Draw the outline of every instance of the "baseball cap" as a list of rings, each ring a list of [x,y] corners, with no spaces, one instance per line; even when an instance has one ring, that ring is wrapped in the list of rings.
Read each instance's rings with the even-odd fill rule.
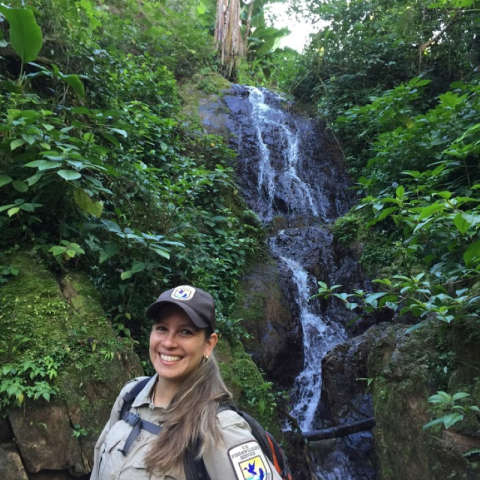
[[[170,304],[174,304],[181,308],[189,317],[196,326],[200,328],[205,328],[209,327],[215,331],[215,303],[213,297],[208,293],[198,288],[187,285],[183,285],[171,289],[162,293],[154,303],[149,306],[146,312],[147,318],[156,319],[160,313],[163,306]]]

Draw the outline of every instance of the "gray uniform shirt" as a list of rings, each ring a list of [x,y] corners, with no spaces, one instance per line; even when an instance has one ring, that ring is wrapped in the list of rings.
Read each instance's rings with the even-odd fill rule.
[[[183,467],[156,474],[148,473],[145,468],[145,458],[157,436],[144,430],[142,430],[125,457],[119,450],[123,447],[132,428],[127,422],[118,419],[125,394],[133,388],[133,382],[140,381],[142,377],[130,382],[123,388],[113,407],[111,415],[96,444],[91,480],[186,480]],[[218,413],[217,420],[223,439],[223,444],[208,448],[203,458],[208,473],[212,480],[281,480],[280,476],[264,454],[252,435],[250,427],[246,421],[234,411],[225,410]],[[158,376],[154,376],[136,398],[131,407],[131,412],[138,414],[144,420],[157,424],[161,422],[164,416],[164,409],[151,404],[151,393]]]

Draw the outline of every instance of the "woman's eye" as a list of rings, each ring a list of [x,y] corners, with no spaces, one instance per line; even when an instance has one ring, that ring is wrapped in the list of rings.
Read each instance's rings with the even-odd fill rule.
[[[180,332],[184,335],[189,336],[193,335],[193,332],[187,329],[184,329]]]
[[[166,330],[166,327],[162,325],[158,325],[156,328],[157,331],[161,331],[162,332]]]

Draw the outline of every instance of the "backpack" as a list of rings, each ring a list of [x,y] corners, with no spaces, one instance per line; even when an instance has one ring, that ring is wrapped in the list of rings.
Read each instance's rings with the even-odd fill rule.
[[[219,411],[229,409],[234,411],[243,418],[249,424],[253,435],[263,452],[270,461],[283,480],[292,480],[291,472],[288,466],[284,452],[273,436],[264,429],[257,420],[244,412],[231,405],[220,407]],[[125,421],[131,425],[132,429],[122,449],[118,449],[126,456],[131,446],[140,433],[141,429],[157,435],[161,432],[162,427],[142,419],[137,414],[133,414],[130,410],[134,401],[137,396],[151,379],[151,377],[146,377],[135,384],[131,390],[124,395],[123,400],[123,404],[120,411],[119,419]],[[196,459],[196,452],[200,449],[198,444],[195,448],[189,449],[184,453],[184,467],[187,480],[210,480],[204,462],[202,458]]]

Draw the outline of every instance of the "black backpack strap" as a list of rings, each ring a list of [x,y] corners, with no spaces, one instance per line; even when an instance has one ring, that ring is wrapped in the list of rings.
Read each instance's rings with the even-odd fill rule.
[[[186,479],[187,480],[211,480],[209,475],[206,469],[203,457],[199,458],[196,458],[199,447],[201,443],[200,438],[196,443],[195,448],[189,448],[185,451],[183,459],[183,463]]]
[[[135,383],[131,390],[126,393],[123,398],[123,403],[119,415],[119,419],[123,419],[125,413],[129,411],[135,399],[138,395],[143,389],[149,381],[150,381],[151,377],[147,377]]]
[[[234,407],[229,407],[232,409],[243,418],[245,419],[251,428],[254,437],[258,443],[262,450],[267,456],[269,460],[273,462],[273,453],[271,448],[266,438],[266,433],[264,429],[258,421],[245,412],[241,411]]]
[[[137,382],[131,390],[124,395],[123,400],[123,404],[120,411],[119,420],[125,421],[133,427],[122,449],[117,449],[125,456],[126,456],[131,446],[140,434],[142,429],[154,434],[158,435],[162,429],[161,426],[145,420],[141,419],[139,415],[129,411],[135,399],[150,380],[152,378],[148,377]]]

